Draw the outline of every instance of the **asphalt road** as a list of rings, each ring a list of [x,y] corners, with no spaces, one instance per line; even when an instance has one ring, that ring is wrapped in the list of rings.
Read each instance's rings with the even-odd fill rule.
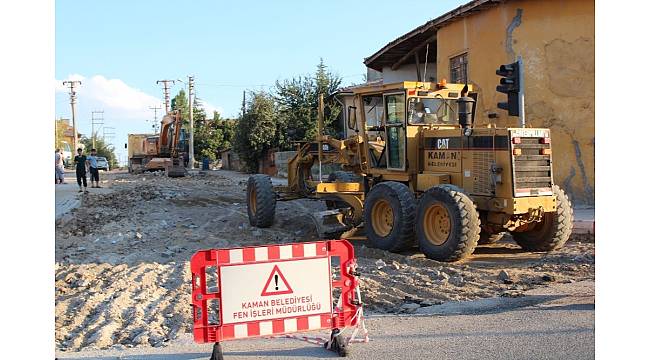
[[[554,359],[593,359],[595,350],[594,321],[595,307],[593,281],[569,284],[557,284],[551,287],[527,292],[526,296],[513,299],[505,298],[491,299],[462,303],[449,303],[432,311],[421,311],[435,313],[409,316],[371,316],[365,321],[370,332],[371,342],[351,345],[351,359]],[[274,339],[256,339],[227,342],[223,344],[225,359],[296,359],[333,358],[335,354],[315,345],[293,339],[278,338]],[[138,360],[209,359],[211,344],[195,345],[188,333],[163,348],[142,348],[118,350],[87,350],[75,353],[57,353],[58,359],[94,359],[98,360],[119,359]]]

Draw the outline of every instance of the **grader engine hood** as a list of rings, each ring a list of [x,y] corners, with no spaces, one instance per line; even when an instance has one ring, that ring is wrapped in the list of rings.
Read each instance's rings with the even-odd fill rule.
[[[505,198],[548,196],[553,195],[550,129],[510,128],[506,129],[484,128],[474,128],[469,136],[465,135],[462,129],[447,129],[425,130],[423,134],[422,173],[419,177],[418,186],[424,189],[443,181],[439,179],[438,174],[447,174],[451,183],[461,186],[472,195]]]
[[[512,163],[514,196],[518,197],[548,195],[552,195],[553,178],[552,175],[552,160],[550,130],[546,129],[520,128],[509,129],[512,151]]]

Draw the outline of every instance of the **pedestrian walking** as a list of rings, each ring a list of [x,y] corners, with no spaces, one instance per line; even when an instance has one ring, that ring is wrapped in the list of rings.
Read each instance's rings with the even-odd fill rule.
[[[55,153],[55,184],[65,184],[64,179],[64,163],[63,154],[61,150],[56,148]]]
[[[83,155],[83,151],[82,147],[77,149],[77,154],[74,159],[76,166],[76,175],[77,181],[79,188],[79,192],[84,192],[82,191],[88,192],[87,189],[87,180],[86,176],[88,164],[87,157]],[[82,183],[83,185],[83,191],[82,189]]]
[[[87,158],[89,165],[90,174],[91,182],[91,187],[96,188],[100,188],[99,183],[99,173],[97,161],[97,152],[95,148],[91,149],[91,154]]]

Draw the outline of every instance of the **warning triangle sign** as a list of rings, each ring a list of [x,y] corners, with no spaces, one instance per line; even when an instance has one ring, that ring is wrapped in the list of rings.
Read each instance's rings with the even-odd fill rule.
[[[260,296],[269,296],[273,295],[290,294],[294,292],[291,287],[277,265],[275,265],[271,272],[262,292]]]

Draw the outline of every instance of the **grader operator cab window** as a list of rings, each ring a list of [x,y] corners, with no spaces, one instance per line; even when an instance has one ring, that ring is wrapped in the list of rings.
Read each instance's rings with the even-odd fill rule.
[[[363,96],[363,106],[365,115],[366,127],[369,130],[376,130],[383,125],[383,99],[381,95],[372,95],[368,96]]]
[[[404,93],[384,94],[384,101],[386,108],[386,123],[385,127],[387,146],[386,152],[387,162],[387,168],[397,170],[405,170],[406,129],[405,124],[406,107]]]
[[[357,108],[353,106],[348,106],[348,112],[347,116],[348,128],[357,132],[359,131],[358,126],[356,115],[356,112]]]
[[[441,97],[431,98],[425,98],[413,97],[409,99],[408,108],[408,122],[412,125],[427,125],[431,124],[440,125],[447,125],[456,124],[457,122],[455,111],[450,101]]]
[[[370,158],[372,163],[372,167],[377,168],[386,168],[386,162],[385,150],[386,146],[385,140],[384,114],[384,109],[383,96],[380,94],[376,94],[372,95],[367,95],[362,97],[362,101],[365,121],[365,127],[368,138],[369,150],[368,148]]]

